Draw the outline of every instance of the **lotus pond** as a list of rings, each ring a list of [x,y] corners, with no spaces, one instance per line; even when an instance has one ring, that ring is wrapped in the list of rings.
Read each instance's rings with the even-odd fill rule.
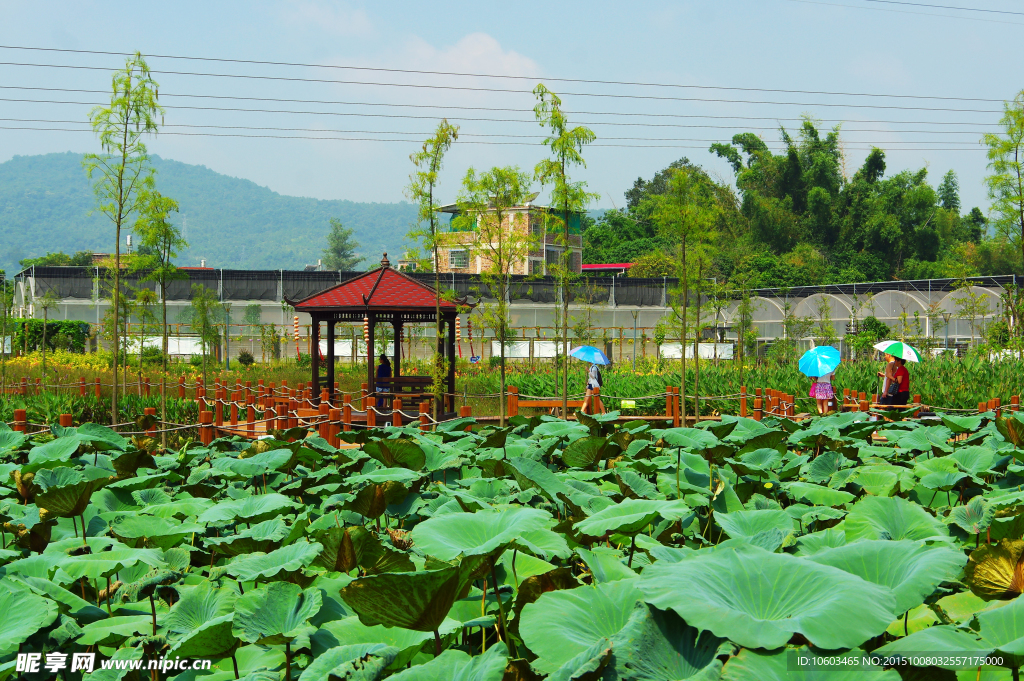
[[[853,413],[800,422],[729,418],[688,429],[581,416],[581,422],[515,417],[509,428],[480,427],[467,418],[445,423],[435,432],[396,428],[343,434],[361,448],[338,450],[307,431],[278,432],[256,443],[225,437],[206,447],[189,440],[163,451],[153,439],[131,438],[94,423],[30,436],[0,427],[0,679],[14,676],[16,652],[97,652],[103,659],[210,658],[212,670],[180,672],[169,678],[429,681],[625,680],[928,679],[1016,679],[1024,659],[1024,448],[1023,415],[942,416],[929,422],[899,420],[899,414]],[[792,672],[795,655],[823,654],[846,660],[864,653],[997,656],[1002,665],[982,668],[943,660],[930,667],[830,666],[814,671]],[[83,678],[132,678],[137,672],[104,670]]]

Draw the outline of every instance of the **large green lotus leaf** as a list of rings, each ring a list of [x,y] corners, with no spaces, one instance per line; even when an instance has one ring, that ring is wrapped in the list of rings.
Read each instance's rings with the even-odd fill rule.
[[[758,476],[765,475],[779,466],[782,461],[782,455],[778,450],[771,448],[762,448],[744,454],[738,459],[728,459],[731,466],[740,474]]]
[[[381,644],[353,644],[332,648],[316,658],[303,672],[299,677],[299,681],[376,681],[398,654],[398,649]]]
[[[736,452],[736,456],[740,456],[746,453],[755,451],[762,448],[773,448],[782,450],[785,446],[784,442],[788,436],[786,431],[779,430],[762,433],[746,440],[740,449]]]
[[[844,491],[838,490],[807,482],[794,482],[785,484],[784,488],[797,502],[806,503],[812,505],[833,507],[845,505],[856,498],[853,494]]]
[[[962,481],[968,479],[969,475],[960,471],[952,472],[943,471],[930,473],[921,478],[921,485],[932,490],[947,492],[960,485]]]
[[[117,517],[110,526],[110,532],[130,546],[153,546],[164,549],[173,547],[186,537],[195,533],[201,535],[207,530],[204,526],[193,523],[181,523],[151,516],[137,516],[133,515]]]
[[[587,566],[595,583],[604,583],[624,579],[630,579],[638,576],[636,572],[622,562],[622,552],[608,547],[596,546],[592,552],[581,548],[576,550],[580,558]]]
[[[411,534],[414,548],[422,554],[432,556],[443,561],[450,561],[462,556],[490,555],[496,556],[509,546],[516,543],[521,535],[534,531],[547,532],[551,517],[546,511],[524,507],[507,507],[502,509],[486,509],[471,513],[455,513],[436,516],[416,525]]]
[[[365,574],[375,574],[383,572],[403,572],[412,571],[416,568],[408,555],[384,545],[377,535],[360,526],[354,526],[346,528],[334,527],[316,533],[317,541],[325,547],[313,563],[322,566],[331,571],[348,572],[357,567],[362,567]]]
[[[368,518],[377,518],[383,514],[389,505],[402,503],[408,496],[409,490],[405,483],[394,481],[386,481],[381,483],[370,483],[361,488],[356,494],[355,498],[344,504],[345,510],[351,511]],[[401,471],[409,473],[407,469],[400,468],[387,470]],[[349,478],[350,483],[353,478]]]
[[[811,652],[806,648],[795,649],[786,648],[773,652],[744,649],[727,661],[720,681],[789,681],[798,679],[802,681],[900,681],[900,674],[895,669],[885,670],[878,667],[845,667],[840,664],[818,669],[807,668],[796,672],[789,670],[789,658],[793,655],[821,655],[820,651]],[[854,650],[843,653],[837,653],[837,657],[858,656],[866,654],[860,650]]]
[[[363,447],[364,452],[387,467],[400,467],[415,471],[421,470],[427,461],[424,451],[418,444],[406,439],[382,439],[366,443]]]
[[[953,432],[958,433],[974,432],[981,428],[983,420],[983,416],[954,416],[946,414],[939,414],[942,423]]]
[[[719,679],[722,665],[716,658],[724,641],[708,631],[701,632],[685,623],[672,610],[662,611],[642,603],[636,603],[630,618],[622,630],[610,638],[614,656],[613,664],[617,678],[639,681],[687,680],[696,681],[713,681]]]
[[[901,654],[920,655],[921,653],[954,652],[958,654],[985,655],[990,653],[994,647],[982,640],[970,630],[958,628],[953,625],[936,625],[921,630],[887,644],[875,650],[874,654],[882,656]],[[947,669],[957,669],[961,666],[940,664],[935,666]]]
[[[71,457],[79,448],[81,440],[76,437],[61,437],[41,445],[35,446],[29,451],[28,464],[22,472],[37,470],[55,462],[64,462],[69,461]]]
[[[791,556],[740,546],[719,549],[672,564],[655,563],[644,570],[640,580],[630,580],[642,591],[647,602],[663,609],[672,608],[689,624],[745,646],[772,649],[785,645],[794,633],[800,633],[815,646],[830,649],[854,647],[883,632],[894,618],[895,601],[889,590],[838,569]],[[844,613],[841,620],[836,620],[836,613]]]
[[[692,428],[674,428],[663,431],[660,437],[664,440],[665,444],[670,447],[679,447],[693,451],[699,451],[722,444],[720,440],[713,434],[705,430]]]
[[[225,456],[215,459],[212,463],[213,470],[229,471],[245,478],[251,478],[263,474],[282,469],[286,469],[295,454],[289,449],[278,449],[259,453],[251,457],[240,459]]]
[[[581,424],[567,421],[558,420],[555,420],[542,423],[532,430],[534,435],[542,437],[556,437],[560,438],[564,437],[570,440],[585,436],[589,433],[589,429]]]
[[[610,532],[631,535],[638,533],[660,517],[678,520],[692,513],[691,509],[683,502],[678,500],[673,501],[638,499],[625,499],[620,503],[610,506],[575,524],[575,529],[584,534],[593,537],[601,537]]]
[[[398,652],[393,662],[394,667],[404,666],[414,658],[428,640],[432,651],[434,639],[432,632],[422,632],[400,627],[370,626],[363,624],[358,616],[349,616],[341,619],[327,622],[311,637],[312,653],[317,656],[330,649],[340,645],[367,644],[381,644],[395,648]],[[446,619],[439,629],[439,635],[444,636],[460,631],[462,627],[461,623],[452,619]]]
[[[773,529],[781,531],[784,536],[791,535],[796,528],[795,520],[784,510],[745,510],[724,514],[716,514],[714,518],[730,538],[748,538]]]
[[[847,542],[845,532],[837,528],[829,528],[824,530],[804,535],[798,538],[796,544],[795,555],[800,556],[809,556],[828,549],[846,545]]]
[[[885,470],[858,468],[848,480],[849,483],[859,486],[868,494],[883,497],[891,496],[896,490],[899,480],[895,472]]]
[[[996,546],[988,544],[975,549],[971,554],[965,570],[965,582],[976,595],[986,599],[1016,599],[1024,590],[1024,540],[1003,538]]]
[[[228,555],[236,555],[252,552],[264,552],[277,548],[281,540],[288,535],[288,527],[282,518],[277,517],[254,525],[238,533],[215,538],[205,538],[204,543],[208,546]]]
[[[310,565],[316,558],[323,548],[320,544],[301,541],[283,547],[265,554],[259,553],[245,554],[232,561],[224,568],[227,573],[242,581],[249,581],[272,578],[283,572],[294,572]]]
[[[948,441],[952,436],[952,431],[944,426],[920,426],[899,436],[897,444],[901,448],[917,451],[930,452],[936,446],[948,449]]]
[[[973,498],[966,504],[953,508],[945,519],[946,524],[955,524],[971,535],[977,535],[991,526],[997,510],[980,495]]]
[[[72,556],[68,556],[59,562],[58,566],[66,572],[71,578],[75,580],[85,577],[92,580],[108,577],[121,570],[141,562],[152,567],[165,567],[161,551],[154,549],[140,549],[116,548],[112,550]]]
[[[569,444],[562,452],[562,459],[567,466],[578,468],[586,468],[591,466],[601,459],[605,453],[608,442],[605,437],[595,437],[591,436],[578,439]]]
[[[588,587],[544,593],[537,601],[525,606],[522,611],[519,630],[525,644],[539,658],[532,664],[542,672],[551,673],[604,638],[609,638],[620,631],[628,622],[641,595],[634,585],[640,580],[626,579]]]
[[[1006,606],[978,613],[976,617],[977,629],[983,643],[991,647],[994,655],[1004,656],[1003,666],[1018,668],[1024,665],[1024,600],[1017,598]]]
[[[239,594],[235,589],[226,587],[217,587],[207,580],[197,585],[178,587],[179,599],[164,618],[161,623],[171,635],[180,635],[195,631],[205,623],[233,612],[233,606]]]
[[[33,479],[33,484],[41,490],[35,496],[35,504],[41,509],[45,509],[51,516],[64,518],[79,516],[85,511],[93,492],[108,482],[108,472],[92,467],[82,472],[65,466],[54,469],[44,469],[37,472]]]
[[[553,501],[557,501],[560,493],[568,496],[573,493],[572,489],[558,478],[553,472],[540,462],[522,457],[512,457],[506,462],[520,487],[524,490],[533,487],[538,489],[546,496]]]
[[[93,423],[85,423],[77,428],[76,435],[79,439],[90,442],[97,450],[104,451],[116,450],[125,452],[130,442],[109,427]]]
[[[996,453],[994,450],[984,446],[969,446],[959,448],[952,453],[949,458],[956,462],[957,466],[963,471],[972,475],[978,475],[987,472],[991,467],[995,461]]]
[[[805,467],[805,475],[808,480],[815,483],[823,483],[827,481],[837,472],[850,463],[839,452],[831,451],[827,451],[819,455]]]
[[[508,660],[508,652],[503,642],[492,645],[483,655],[471,656],[459,650],[446,650],[438,657],[424,664],[416,666],[389,677],[390,681],[502,681]]]
[[[1024,413],[1017,412],[1005,417],[1001,416],[995,419],[995,424],[998,431],[1007,442],[1011,442],[1015,447],[1021,447],[1024,443]]]
[[[27,435],[19,431],[7,430],[0,430],[0,454],[6,454],[21,447],[28,439]]]
[[[119,616],[94,622],[83,627],[83,634],[75,643],[83,646],[98,645],[117,646],[127,639],[138,634],[147,634],[152,632],[152,617],[148,615]]]
[[[31,593],[22,587],[17,590],[0,589],[0,655],[6,655],[15,652],[19,646],[38,631],[54,622],[58,615],[58,609],[55,602]]]
[[[923,542],[871,540],[866,540],[820,552],[808,557],[810,561],[838,568],[891,590],[895,599],[895,613],[899,615],[923,603],[935,590],[939,583],[958,580],[966,560],[962,552],[943,546],[927,546]]]
[[[233,623],[234,613],[228,613],[200,623],[198,627],[175,640],[167,654],[189,658],[215,658],[230,654],[238,646],[238,639],[233,633]]]
[[[238,499],[233,499],[220,502],[200,515],[196,521],[200,523],[223,523],[237,521],[252,522],[259,518],[264,519],[280,514],[294,507],[294,502],[282,494],[274,493],[257,495]]]
[[[358,578],[354,580],[340,592],[342,598],[358,615],[363,623],[368,626],[382,625],[402,627],[419,631],[435,631],[441,626],[453,604],[484,562],[482,558],[465,560],[459,567],[452,566],[436,570],[402,573],[387,573]]]
[[[36,595],[47,597],[55,601],[61,614],[70,615],[79,624],[84,624],[106,618],[108,614],[93,603],[86,601],[54,581],[37,577],[9,574],[4,577],[9,587],[16,583],[21,583]]]
[[[866,497],[855,504],[845,519],[844,524],[848,542],[853,542],[859,539],[873,539],[933,541],[950,541],[948,528],[918,505],[898,497]]]
[[[271,582],[238,597],[234,604],[233,635],[246,642],[278,645],[289,642],[309,629],[308,620],[319,612],[322,602],[320,590],[314,587],[304,590],[294,584],[283,582]]]

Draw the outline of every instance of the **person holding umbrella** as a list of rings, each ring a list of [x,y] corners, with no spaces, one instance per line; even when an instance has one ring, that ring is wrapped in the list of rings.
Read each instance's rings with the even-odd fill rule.
[[[607,356],[597,348],[590,346],[581,346],[571,350],[570,355],[578,359],[591,362],[587,377],[585,398],[580,412],[587,414],[591,404],[591,399],[596,410],[594,413],[604,413],[603,405],[600,399],[600,389],[603,382],[599,365],[607,365],[611,363]]]
[[[899,341],[884,341],[873,346],[887,355],[887,359],[893,359],[893,368],[891,378],[887,377],[888,383],[879,404],[890,405],[908,405],[910,393],[909,382],[910,377],[906,365],[907,361],[920,362],[920,354],[916,349],[909,345]]]
[[[824,416],[830,412],[830,404],[834,398],[834,390],[831,382],[836,368],[840,365],[841,360],[838,350],[831,346],[819,346],[809,350],[799,359],[799,371],[815,379],[810,392],[811,396],[815,398],[818,415]]]

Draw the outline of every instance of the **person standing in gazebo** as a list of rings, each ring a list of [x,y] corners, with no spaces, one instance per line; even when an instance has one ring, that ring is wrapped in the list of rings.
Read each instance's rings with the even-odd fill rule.
[[[381,354],[379,358],[379,362],[376,373],[376,377],[378,380],[376,384],[376,391],[380,393],[388,391],[388,386],[381,383],[380,379],[392,378],[392,366],[385,354]],[[376,398],[376,405],[378,409],[385,407],[385,401],[383,397]]]

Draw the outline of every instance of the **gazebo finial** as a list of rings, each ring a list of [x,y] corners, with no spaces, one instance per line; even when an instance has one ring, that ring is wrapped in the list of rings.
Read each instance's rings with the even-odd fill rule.
[[[382,268],[389,268],[390,266],[390,262],[387,257],[387,253],[386,250],[383,254],[383,257],[380,264]]]

